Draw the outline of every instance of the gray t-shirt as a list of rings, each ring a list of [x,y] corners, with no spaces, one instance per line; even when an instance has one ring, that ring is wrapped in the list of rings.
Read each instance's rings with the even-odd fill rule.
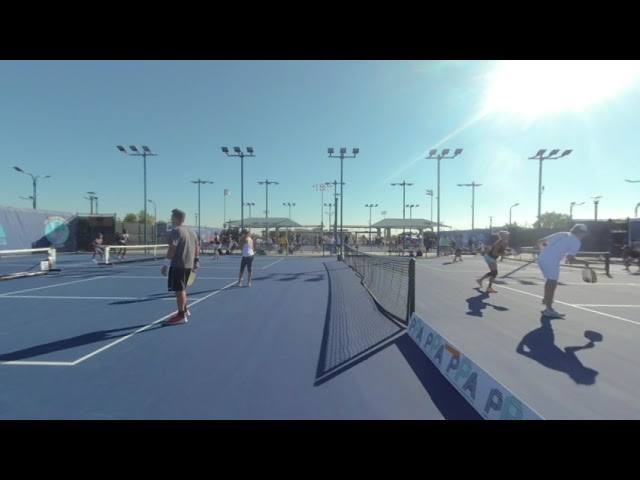
[[[169,245],[177,247],[171,262],[171,267],[193,269],[196,250],[197,240],[197,235],[185,226],[180,226],[173,228],[169,236]]]

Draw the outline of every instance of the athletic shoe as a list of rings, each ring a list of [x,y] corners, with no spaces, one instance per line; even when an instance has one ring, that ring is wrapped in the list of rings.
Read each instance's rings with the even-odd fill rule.
[[[177,313],[164,322],[165,325],[175,325],[182,324],[188,322],[188,321],[184,313]]]
[[[566,315],[563,313],[558,312],[551,308],[551,309],[548,308],[544,310],[543,309],[542,313],[545,317],[554,318],[564,318]]]

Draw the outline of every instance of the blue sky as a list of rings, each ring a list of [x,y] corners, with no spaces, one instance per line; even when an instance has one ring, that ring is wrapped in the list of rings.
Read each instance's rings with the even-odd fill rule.
[[[389,185],[407,181],[406,204],[420,204],[412,212],[413,217],[430,219],[430,199],[425,192],[437,187],[437,161],[424,159],[431,148],[463,148],[461,156],[441,161],[441,222],[459,229],[471,228],[471,188],[456,186],[460,183],[481,183],[475,190],[475,228],[506,223],[513,203],[513,222],[534,222],[537,212],[539,162],[527,159],[541,149],[573,149],[571,156],[543,162],[542,211],[568,213],[570,202],[587,202],[574,208],[574,218],[593,219],[594,207],[591,197],[601,195],[598,218],[631,217],[640,198],[640,184],[625,183],[624,179],[640,180],[639,144],[640,62],[636,61],[436,61],[0,61],[0,138],[3,151],[0,169],[0,206],[31,207],[30,202],[19,198],[32,195],[31,178],[12,169],[16,165],[33,174],[52,176],[38,181],[38,208],[89,213],[86,191],[97,191],[100,213],[115,213],[120,217],[144,208],[142,158],[125,156],[115,145],[147,145],[159,156],[147,158],[147,197],[157,202],[158,218],[167,220],[172,207],[186,210],[191,225],[198,210],[197,178],[215,182],[201,187],[202,225],[219,226],[223,222],[224,188],[232,192],[226,199],[227,218],[240,219],[240,159],[225,157],[220,146],[254,147],[256,156],[244,159],[244,201],[256,203],[251,216],[264,216],[265,188],[256,182],[267,179],[280,183],[269,188],[270,217],[287,217],[289,210],[282,202],[293,202],[292,219],[304,225],[319,224],[323,201],[313,185],[340,179],[340,159],[327,158],[327,147],[360,148],[357,158],[344,160],[344,223],[364,224],[369,222],[369,203],[380,205],[372,210],[372,222],[387,218],[402,218],[402,188]],[[329,190],[324,193],[324,204],[333,201]],[[434,197],[432,220],[436,220],[437,203]]]

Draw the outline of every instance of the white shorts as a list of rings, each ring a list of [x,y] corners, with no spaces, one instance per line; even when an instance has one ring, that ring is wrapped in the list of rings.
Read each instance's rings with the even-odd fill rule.
[[[560,269],[560,264],[554,261],[545,260],[538,258],[538,265],[545,279],[557,281],[559,279]]]

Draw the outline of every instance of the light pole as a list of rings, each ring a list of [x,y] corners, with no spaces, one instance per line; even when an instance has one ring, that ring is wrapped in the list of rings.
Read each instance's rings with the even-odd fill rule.
[[[536,154],[528,159],[539,160],[539,174],[538,197],[538,215],[537,213],[538,222],[541,227],[541,200],[543,191],[542,182],[542,169],[543,161],[546,160],[556,159],[564,157],[570,154],[573,151],[570,149],[566,150],[560,155],[557,154],[561,151],[558,149],[554,149],[549,152],[549,154],[545,155],[546,149],[540,149]]]
[[[90,214],[93,215],[94,211],[93,206],[93,202],[95,199],[97,203],[97,199],[96,192],[91,191],[86,193],[90,196],[88,197],[84,197],[85,199],[89,199],[90,201]],[[97,211],[97,207],[96,209],[96,213],[98,213]]]
[[[213,181],[202,180],[199,178],[195,181],[190,182],[198,185],[198,220],[197,224],[198,230],[198,241],[200,244],[201,238],[201,226],[200,228],[201,222],[201,184],[213,184]]]
[[[440,253],[440,206],[441,202],[440,187],[440,163],[442,159],[446,159],[453,158],[461,154],[463,149],[459,148],[454,151],[453,155],[448,156],[450,149],[444,149],[439,155],[437,149],[433,149],[429,151],[429,155],[426,159],[437,159],[437,236],[436,241],[437,257]]]
[[[471,187],[472,191],[472,202],[471,206],[472,212],[472,221],[471,226],[472,234],[475,229],[474,227],[475,207],[475,188],[481,186],[482,186],[482,184],[478,184],[474,182],[473,182],[469,184],[457,184],[457,186],[462,187]]]
[[[378,207],[378,204],[366,204],[365,206],[367,209],[368,207],[370,211],[369,218],[369,238],[370,246],[372,246],[371,232],[372,216],[372,208],[377,207]]]
[[[335,245],[337,248],[338,238],[338,228],[337,230],[338,221],[337,223],[338,217],[337,211],[338,205],[338,197],[340,194],[337,190],[337,185],[339,184],[343,185],[344,184],[335,180],[332,182],[325,182],[329,186],[333,186],[334,190],[334,239]]]
[[[382,211],[380,212],[383,217],[383,219],[387,220],[386,219],[386,215],[389,213],[386,211]]]
[[[226,227],[226,196],[230,195],[231,194],[230,190],[225,188],[224,190],[224,194],[223,217],[223,229],[227,228]]]
[[[28,175],[32,178],[33,194],[32,196],[33,200],[33,209],[37,209],[37,182],[38,178],[51,178],[51,176],[49,175],[43,175],[45,176],[39,175],[34,175],[23,170],[22,168],[14,166],[13,168],[17,171]]]
[[[144,228],[143,232],[144,238],[144,244],[147,245],[147,225],[148,221],[147,216],[147,166],[146,160],[148,156],[157,156],[157,154],[152,153],[149,147],[144,145],[142,147],[142,152],[140,152],[136,146],[132,145],[128,146],[131,151],[132,152],[128,152],[123,146],[119,145],[117,147],[119,151],[120,151],[131,156],[143,156],[144,195]]]
[[[324,191],[329,187],[326,183],[323,183],[319,184],[312,185],[316,190],[321,192],[321,225],[320,223],[321,231],[321,235],[323,236],[324,229],[323,228],[323,223],[324,225],[323,218],[324,218],[323,211],[323,207],[324,203],[323,198]]]
[[[517,206],[519,206],[519,203],[515,203],[517,204],[513,204],[510,208],[509,215],[509,226],[513,225],[512,224],[512,209]]]
[[[157,226],[158,222],[157,217],[157,208],[156,204],[153,200],[149,199],[148,198],[148,202],[153,204],[154,208],[154,245],[158,245],[157,238]]]
[[[257,182],[261,185],[265,185],[266,195],[266,206],[265,210],[266,228],[266,239],[268,242],[269,238],[269,234],[268,217],[269,212],[268,207],[268,189],[269,185],[277,185],[280,183],[276,181],[270,181],[267,179],[264,181]]]
[[[602,198],[601,194],[600,196],[591,197],[594,203],[594,220],[597,221],[598,217],[598,206],[601,198]]]
[[[405,205],[407,206],[405,207],[410,209],[410,219],[412,219],[412,208],[417,207],[419,207],[419,204],[412,204],[410,205]]]
[[[243,161],[245,156],[250,157],[254,157],[254,151],[252,147],[246,147],[246,153],[242,151],[240,147],[233,147],[235,153],[232,155],[227,147],[221,147],[223,153],[230,157],[241,157],[241,231],[244,230],[244,209],[243,186]]]
[[[340,255],[339,259],[342,259],[344,255],[343,245],[344,243],[343,220],[343,207],[344,203],[343,192],[343,162],[344,158],[355,158],[359,153],[359,148],[352,148],[352,155],[346,155],[346,148],[344,147],[340,148],[339,155],[334,155],[334,148],[330,147],[328,150],[328,154],[329,158],[340,158],[340,163],[341,167],[340,172],[340,185],[341,183],[340,196],[341,199],[340,204],[340,224],[341,236],[342,238],[340,244]]]
[[[640,207],[640,203],[637,203],[637,204],[635,208],[635,217],[633,218],[638,218],[638,208]]]
[[[28,201],[33,202],[33,196],[24,197],[20,196],[19,198],[26,200],[30,200]]]
[[[426,195],[430,197],[430,221],[432,224],[433,218],[433,196],[434,194],[433,189],[427,189],[426,191]]]
[[[328,211],[329,219],[329,223],[328,221],[329,228],[331,227],[332,211],[333,206],[334,208],[334,204],[332,203],[325,203],[324,205],[325,207],[329,207],[329,213]]]
[[[580,203],[575,202],[571,202],[570,207],[570,219],[574,218],[573,217],[573,209],[575,206],[579,206],[584,204],[585,203],[584,201]]]
[[[291,219],[291,207],[297,205],[294,203],[286,202],[288,203],[283,202],[283,206],[288,206],[289,208],[289,219]]]
[[[490,235],[492,235],[492,222],[493,216],[489,216],[490,224]]]
[[[254,204],[256,203],[245,203],[244,205],[249,207],[249,218],[252,218],[251,207],[256,205]]]
[[[406,186],[411,186],[414,184],[412,183],[408,183],[405,181],[401,182],[403,183],[391,183],[392,186],[402,186],[403,188],[403,220],[407,219],[406,218]],[[404,220],[403,222],[403,254],[406,247],[406,242],[405,228]]]

